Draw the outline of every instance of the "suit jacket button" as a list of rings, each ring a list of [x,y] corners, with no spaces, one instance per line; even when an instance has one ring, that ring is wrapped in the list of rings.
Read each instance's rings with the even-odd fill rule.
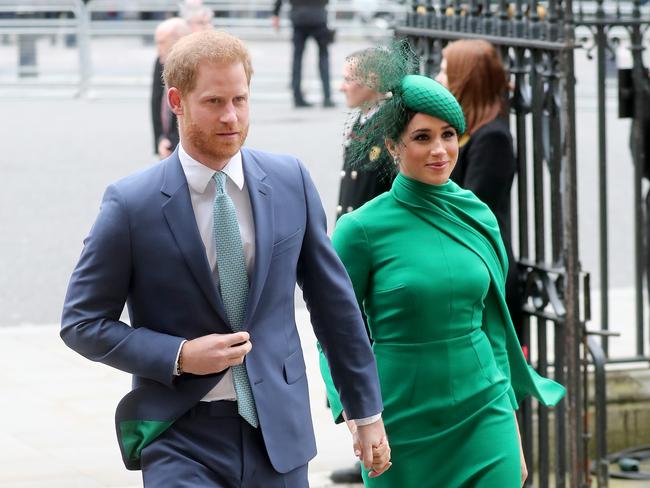
[[[346,171],[344,170],[342,170],[340,174],[340,177],[343,178],[346,176]]]
[[[356,180],[358,174],[356,170],[353,170],[350,175],[352,179],[352,180]]]
[[[338,205],[336,209],[337,216],[341,214],[343,209],[341,205]]]
[[[354,210],[355,209],[351,206],[348,206],[346,210],[346,212],[350,212]]]

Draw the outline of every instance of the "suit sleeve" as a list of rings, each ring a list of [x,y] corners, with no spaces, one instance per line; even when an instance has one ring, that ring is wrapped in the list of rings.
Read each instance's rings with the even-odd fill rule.
[[[132,259],[128,213],[117,189],[111,185],[106,191],[97,219],[84,243],[84,247],[78,263],[71,277],[64,304],[62,319],[61,337],[68,346],[90,360],[101,362],[124,371],[169,385],[174,381],[173,368],[178,350],[183,338],[160,333],[143,327],[134,328],[119,320],[129,292],[132,269]]]
[[[356,298],[361,309],[363,309],[363,298],[365,297],[370,269],[369,249],[367,239],[364,231],[351,214],[342,216],[337,224],[332,238],[334,247],[343,263],[352,282]],[[319,344],[320,366],[321,374],[325,383],[327,396],[331,411],[336,423],[341,422],[343,409],[339,395],[334,383],[326,356]]]
[[[491,209],[495,209],[504,197],[504,192],[509,188],[516,169],[516,163],[510,137],[504,132],[493,131],[479,137],[472,143],[469,151],[465,177],[463,183],[464,188],[470,190]]]
[[[337,256],[326,233],[326,221],[324,212],[314,185],[305,169],[300,165],[305,190],[306,212],[306,228],[298,264],[298,282],[309,310],[314,331],[330,369],[334,387],[340,398],[340,403],[350,419],[368,418],[380,413],[383,409],[376,365],[359,307],[349,278],[343,265]]]

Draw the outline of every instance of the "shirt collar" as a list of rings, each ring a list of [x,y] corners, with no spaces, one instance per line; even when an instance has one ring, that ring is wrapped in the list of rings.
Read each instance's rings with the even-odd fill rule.
[[[193,158],[186,152],[181,144],[178,145],[178,155],[189,186],[191,190],[197,193],[204,193],[209,183],[216,171],[201,163]],[[242,191],[245,181],[241,153],[239,150],[229,161],[222,170],[236,185]]]
[[[374,116],[380,108],[381,102],[378,102],[370,108],[365,114],[361,112],[359,119],[360,125],[364,125],[367,121],[368,120]]]

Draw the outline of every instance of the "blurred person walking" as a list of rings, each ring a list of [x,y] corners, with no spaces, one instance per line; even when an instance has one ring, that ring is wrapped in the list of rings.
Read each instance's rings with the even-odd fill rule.
[[[168,103],[164,83],[162,76],[164,63],[175,42],[184,36],[191,33],[190,26],[184,18],[172,17],[159,24],[155,31],[155,41],[158,55],[155,62],[152,82],[151,103],[151,112],[154,140],[154,151],[160,160],[170,155],[178,143],[179,139],[176,115],[171,110]]]
[[[213,24],[214,12],[213,10],[203,5],[201,1],[190,2],[186,1],[181,7],[181,15],[187,22],[190,28],[191,32],[197,32],[205,30],[210,30],[214,28]]]
[[[382,135],[399,171],[390,190],[338,220],[332,242],[350,276],[358,302],[366,314],[379,371],[386,429],[391,442],[393,467],[379,478],[370,478],[364,469],[364,484],[373,488],[471,487],[475,488],[520,487],[527,476],[515,414],[519,402],[530,393],[546,406],[555,405],[566,393],[562,386],[537,374],[525,361],[506,306],[504,294],[508,262],[494,213],[470,191],[462,189],[449,178],[458,158],[459,140],[466,128],[462,109],[452,94],[438,82],[422,75],[405,75],[394,81],[392,96],[380,108],[373,124],[359,134],[360,152],[365,152],[370,136]],[[341,422],[348,416],[328,373],[327,361],[320,361],[335,421]],[[386,69],[393,69],[405,52],[397,51],[394,62],[385,63]],[[347,423],[353,435],[357,426]]]
[[[294,101],[294,106],[298,108],[310,107],[313,105],[305,99],[301,86],[303,53],[307,39],[311,37],[317,42],[319,60],[318,64],[322,85],[323,107],[330,108],[336,106],[331,98],[328,45],[333,41],[333,31],[328,28],[327,21],[327,12],[326,7],[329,0],[289,0],[291,5],[290,17],[293,28],[292,40],[293,44],[292,75],[292,89]],[[279,30],[280,22],[279,15],[283,0],[275,0],[272,18],[272,23],[275,29]]]
[[[458,161],[450,178],[461,187],[470,190],[493,211],[496,217],[507,254],[509,267],[506,282],[506,302],[519,339],[523,339],[522,295],[518,278],[517,265],[512,248],[511,221],[511,189],[517,166],[507,117],[509,88],[508,77],[498,53],[492,44],[483,40],[460,40],[448,44],[443,50],[441,70],[436,79],[449,89],[461,104],[467,123],[467,132],[462,141]],[[526,355],[528,346],[523,344]]]
[[[186,36],[175,44],[165,61],[164,74],[170,106],[179,119],[180,144],[168,159],[109,186],[70,281],[63,309],[61,336],[67,345],[84,356],[133,374],[133,389],[119,403],[115,416],[118,441],[127,469],[142,469],[144,486],[307,488],[307,463],[316,453],[304,360],[294,315],[295,284],[302,288],[315,333],[327,355],[343,404],[359,430],[355,445],[368,468],[378,477],[389,467],[390,453],[381,418],[382,408],[376,366],[347,274],[327,238],[324,212],[313,182],[298,159],[242,147],[249,130],[249,91],[252,69],[249,53],[240,40],[223,32],[205,31]],[[125,302],[128,306],[130,325],[119,321]]]

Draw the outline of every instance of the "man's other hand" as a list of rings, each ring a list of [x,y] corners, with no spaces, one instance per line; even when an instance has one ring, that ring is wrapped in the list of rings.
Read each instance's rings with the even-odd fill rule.
[[[242,364],[246,355],[251,351],[252,346],[248,332],[239,332],[230,334],[212,334],[204,336],[185,342],[182,347],[180,360],[183,372],[199,375],[205,375],[220,372],[234,365]]]
[[[271,18],[272,25],[275,30],[278,31],[280,27],[280,17],[276,15],[273,15]]]

